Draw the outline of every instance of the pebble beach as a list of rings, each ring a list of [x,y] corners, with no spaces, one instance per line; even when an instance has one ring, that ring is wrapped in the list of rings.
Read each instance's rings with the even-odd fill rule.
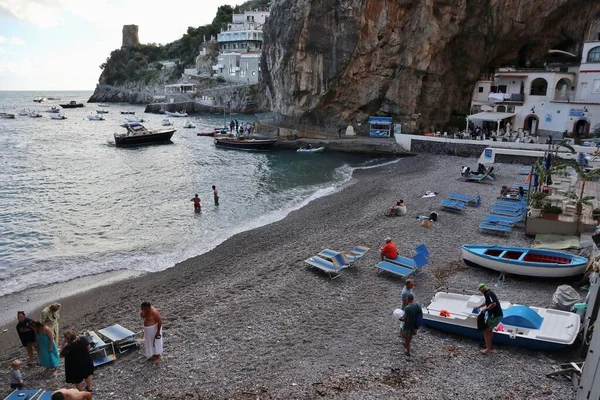
[[[524,180],[518,173],[521,165],[503,164],[497,168],[497,180],[489,183],[467,183],[459,180],[461,165],[476,166],[477,160],[447,156],[419,155],[377,168],[354,171],[353,180],[339,192],[313,201],[277,222],[235,235],[207,253],[185,261],[165,271],[143,275],[61,299],[61,333],[71,328],[81,333],[118,323],[137,333],[143,329],[139,311],[142,301],[150,301],[163,315],[165,350],[161,363],[155,367],[145,359],[142,348],[121,354],[115,362],[98,368],[94,375],[94,399],[386,399],[407,397],[417,399],[571,399],[576,394],[570,381],[564,378],[552,379],[545,377],[555,364],[575,360],[579,355],[576,347],[558,353],[538,352],[498,345],[489,356],[479,354],[479,342],[422,327],[412,342],[412,357],[405,356],[392,311],[399,306],[404,279],[383,273],[377,275],[375,265],[379,260],[379,249],[388,235],[395,241],[401,255],[410,256],[415,247],[424,242],[431,252],[429,264],[416,276],[415,301],[426,306],[440,286],[453,291],[475,295],[478,283],[485,282],[502,299],[533,306],[550,307],[554,291],[561,282],[528,279],[511,276],[498,287],[496,272],[464,266],[460,258],[460,244],[474,243],[528,246],[533,242],[519,228],[505,236],[482,234],[477,227],[499,194],[500,187]],[[356,265],[333,280],[302,262],[325,248],[348,251],[359,244],[372,248]],[[12,359],[27,360],[15,330],[18,305],[13,303],[15,318],[0,336],[0,363],[5,366],[6,380]],[[449,192],[480,193],[483,205],[454,214],[440,210],[440,202]],[[55,377],[44,377],[40,366],[22,369],[26,387],[50,390],[64,387],[64,365]],[[408,215],[394,218],[385,217],[386,210],[401,198],[407,205]],[[427,229],[415,217],[437,211],[440,217]],[[439,192],[435,198],[421,198],[426,191]],[[40,310],[28,315],[35,319]]]

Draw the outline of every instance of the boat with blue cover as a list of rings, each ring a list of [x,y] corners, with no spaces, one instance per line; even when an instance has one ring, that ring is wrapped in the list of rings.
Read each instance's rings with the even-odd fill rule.
[[[537,350],[548,351],[560,350],[574,343],[581,327],[580,319],[577,314],[565,311],[513,304],[509,302],[500,301],[503,312],[503,318],[500,324],[494,329],[493,343],[520,347]],[[477,317],[480,311],[476,307],[484,303],[483,295],[470,295],[442,292],[437,292],[428,307],[422,307],[424,326],[483,341],[483,333],[477,329]]]
[[[467,265],[487,268],[500,272],[534,277],[555,278],[575,276],[583,274],[588,263],[587,258],[556,250],[501,246],[468,244],[461,246],[462,258]]]

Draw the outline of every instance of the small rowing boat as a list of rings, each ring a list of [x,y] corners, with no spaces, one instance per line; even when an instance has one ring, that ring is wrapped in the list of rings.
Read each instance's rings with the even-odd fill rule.
[[[322,152],[326,149],[323,147],[319,147],[317,148],[301,148],[297,149],[297,152],[300,153],[313,153]]]

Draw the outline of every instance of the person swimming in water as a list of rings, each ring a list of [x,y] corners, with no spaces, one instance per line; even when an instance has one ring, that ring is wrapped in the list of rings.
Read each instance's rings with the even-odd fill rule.
[[[193,203],[194,201],[194,211],[196,212],[200,212],[201,210],[201,200],[198,195],[199,194],[195,194],[195,195],[191,200]]]

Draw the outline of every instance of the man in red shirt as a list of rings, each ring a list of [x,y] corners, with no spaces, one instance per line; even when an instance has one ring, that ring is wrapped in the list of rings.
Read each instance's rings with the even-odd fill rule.
[[[380,249],[381,255],[381,260],[383,261],[385,256],[386,257],[392,259],[394,259],[398,257],[398,252],[397,248],[395,244],[391,239],[392,238],[387,237],[385,240],[386,244]]]

